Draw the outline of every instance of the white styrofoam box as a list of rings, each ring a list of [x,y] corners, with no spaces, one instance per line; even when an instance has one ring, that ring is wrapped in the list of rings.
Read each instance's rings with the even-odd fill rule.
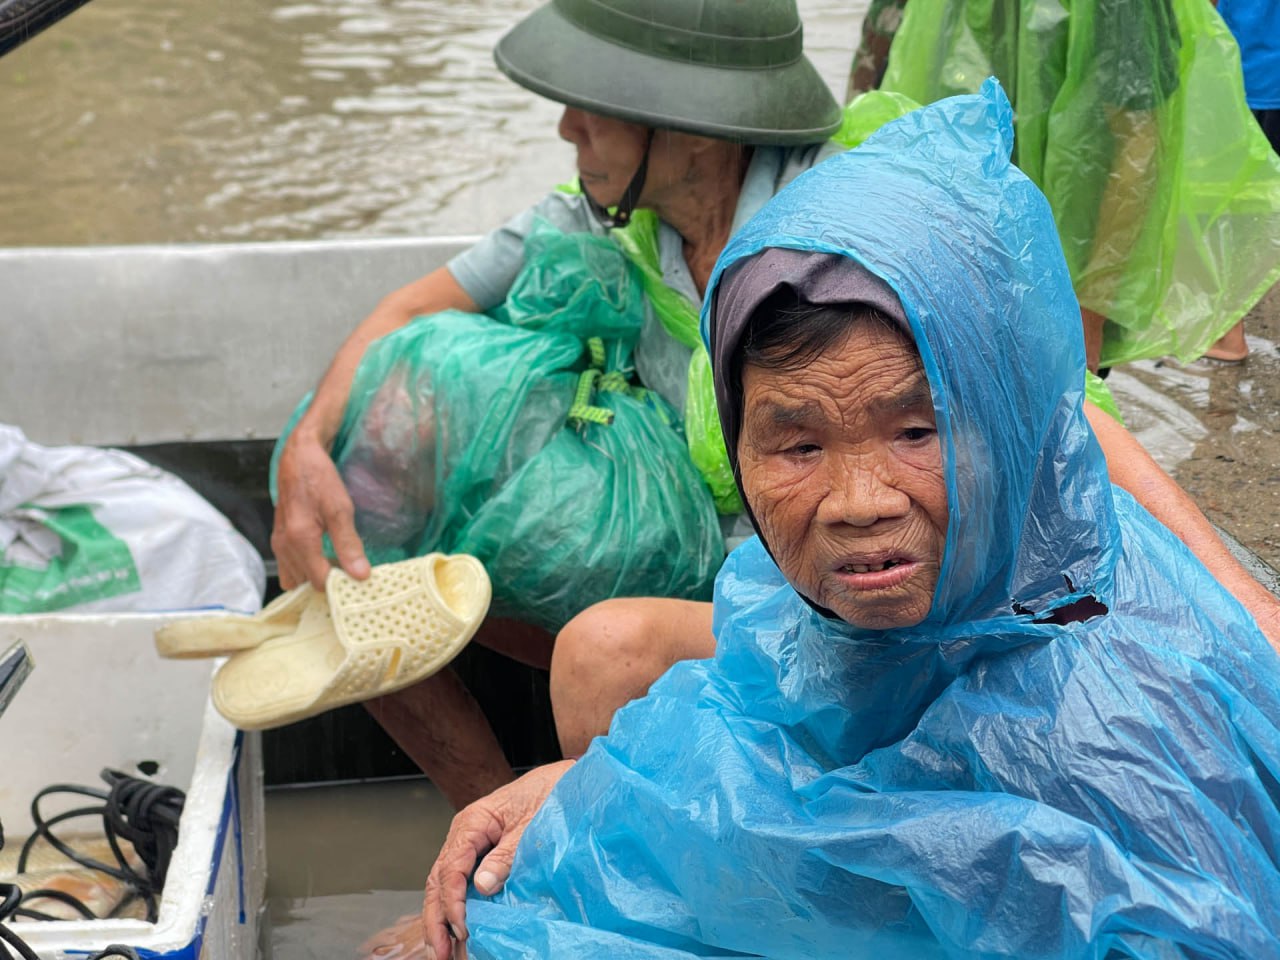
[[[114,942],[136,947],[143,956],[190,960],[249,960],[256,955],[258,922],[265,883],[261,760],[258,735],[238,733],[213,708],[207,695],[214,662],[206,660],[169,661],[154,652],[153,631],[183,614],[0,616],[0,648],[19,640],[26,643],[36,667],[0,721],[0,750],[5,758],[0,775],[0,820],[11,843],[30,832],[29,804],[36,791],[54,782],[100,787],[99,771],[106,766],[140,777],[139,765],[150,760],[160,767],[151,779],[186,790],[187,799],[155,924],[137,920],[14,922],[9,926],[44,958],[80,957]]]

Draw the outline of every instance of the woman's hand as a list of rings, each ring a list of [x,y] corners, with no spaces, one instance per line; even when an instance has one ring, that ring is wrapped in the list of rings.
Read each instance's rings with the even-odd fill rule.
[[[509,875],[516,848],[525,829],[555,785],[575,761],[565,760],[535,768],[516,780],[466,807],[455,816],[444,844],[426,882],[423,916],[428,957],[444,959],[452,955],[465,958],[468,933],[465,923],[465,906],[468,880],[474,868],[476,890],[485,895],[493,895],[501,889]]]
[[[370,567],[355,527],[353,505],[336,467],[327,450],[318,440],[296,432],[288,440],[280,459],[277,476],[278,496],[271,542],[277,561],[281,587],[288,589],[308,580],[314,589],[323,591],[330,564],[324,553],[322,536],[328,533],[341,567],[352,577],[363,579],[369,575]]]

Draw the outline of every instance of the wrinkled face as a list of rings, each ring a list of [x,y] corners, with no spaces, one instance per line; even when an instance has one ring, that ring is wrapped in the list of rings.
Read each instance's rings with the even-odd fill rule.
[[[649,128],[642,125],[602,116],[568,106],[564,111],[558,129],[560,137],[577,147],[577,166],[583,187],[598,204],[608,207],[618,203],[641,162],[649,134]]]
[[[875,322],[857,321],[848,335],[800,370],[773,370],[748,364],[743,370],[744,408],[738,452],[744,491],[763,535],[784,575],[803,595],[853,625],[873,630],[918,624],[930,610],[944,552],[948,513],[946,484],[928,382],[916,352],[902,335]]]

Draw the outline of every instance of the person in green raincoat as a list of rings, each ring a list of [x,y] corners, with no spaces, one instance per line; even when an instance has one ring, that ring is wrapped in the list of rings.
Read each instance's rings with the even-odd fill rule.
[[[850,83],[864,90],[874,84],[924,103],[976,90],[987,76],[998,76],[1016,110],[1015,162],[1048,196],[1081,307],[1089,365],[1094,370],[1142,358],[1172,355],[1186,363],[1208,352],[1280,278],[1280,159],[1270,152],[1243,96],[1239,51],[1224,22],[1204,0],[914,0],[876,0],[868,15]],[[1243,338],[1235,332],[1234,351],[1211,354],[1236,361],[1245,355]]]

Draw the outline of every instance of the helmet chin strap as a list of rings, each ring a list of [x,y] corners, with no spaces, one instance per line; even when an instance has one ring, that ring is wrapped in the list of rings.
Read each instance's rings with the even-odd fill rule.
[[[593,215],[607,229],[625,227],[629,222],[645,183],[654,129],[650,127],[646,141],[643,154],[638,167],[612,212],[595,200],[587,189],[583,186],[583,194]]]

